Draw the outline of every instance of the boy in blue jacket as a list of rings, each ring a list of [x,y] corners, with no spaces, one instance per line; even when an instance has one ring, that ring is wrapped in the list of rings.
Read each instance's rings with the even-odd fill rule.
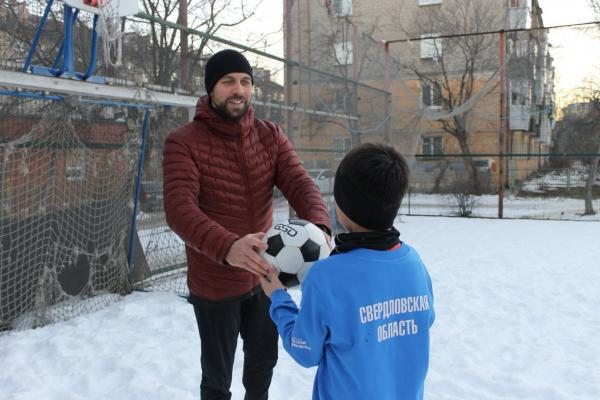
[[[274,269],[269,280],[261,277],[261,284],[266,294],[271,297],[270,315],[276,325],[286,351],[300,364],[306,367],[318,366],[313,389],[313,398],[330,400],[375,399],[379,400],[422,399],[429,358],[429,330],[434,320],[433,295],[430,277],[416,250],[399,240],[399,232],[392,226],[408,185],[409,170],[406,161],[393,147],[379,144],[364,144],[350,151],[341,162],[336,173],[334,185],[337,219],[348,232],[337,235],[335,239],[336,246],[330,257],[314,264],[302,285],[302,301],[299,309],[278,279]]]

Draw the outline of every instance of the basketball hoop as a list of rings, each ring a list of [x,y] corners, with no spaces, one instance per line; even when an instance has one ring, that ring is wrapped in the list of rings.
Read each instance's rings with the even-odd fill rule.
[[[119,12],[119,8],[120,0],[84,0],[84,2],[88,1],[96,3],[99,11],[99,19],[97,29],[99,34],[103,39],[104,59],[106,66],[117,66],[121,65],[122,53],[122,42],[121,19]]]
[[[98,23],[96,29],[97,33],[102,37],[103,47],[103,58],[106,65],[117,66],[121,64],[122,52],[122,39],[121,18],[130,15],[135,15],[138,11],[137,0],[64,0],[76,8],[91,12],[98,15]]]
[[[122,36],[121,23],[121,17],[137,14],[138,10],[137,0],[64,0],[64,36],[53,67],[31,65],[37,46],[40,40],[47,17],[51,10],[54,0],[47,0],[46,8],[37,28],[28,53],[23,64],[22,72],[31,72],[37,74],[78,79],[86,81],[104,81],[102,77],[93,76],[96,65],[97,36],[103,36],[104,58],[106,65],[116,66],[121,64],[121,40]],[[80,9],[94,14],[93,22],[94,30],[91,40],[91,50],[89,63],[86,71],[82,73],[75,70],[73,46],[73,26],[77,18]]]

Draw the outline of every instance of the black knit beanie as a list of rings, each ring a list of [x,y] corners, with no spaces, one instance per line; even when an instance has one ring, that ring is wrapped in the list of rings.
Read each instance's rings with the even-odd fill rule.
[[[335,178],[334,185],[334,197],[335,201],[338,206],[350,220],[365,228],[372,230],[385,230],[393,226],[400,205],[400,201],[385,205],[380,200],[373,197],[371,193],[366,193],[360,190],[353,181],[353,178],[342,169],[344,168],[338,168]]]
[[[405,159],[391,146],[378,143],[364,143],[352,149],[344,156],[337,169],[334,184],[334,198],[337,205],[351,221],[371,231],[383,231],[392,227],[404,195],[408,187],[409,169]]]
[[[252,69],[247,59],[238,51],[231,49],[227,49],[216,53],[208,60],[205,66],[205,87],[208,94],[210,95],[216,83],[224,76],[233,72],[240,72],[249,74],[253,82]]]

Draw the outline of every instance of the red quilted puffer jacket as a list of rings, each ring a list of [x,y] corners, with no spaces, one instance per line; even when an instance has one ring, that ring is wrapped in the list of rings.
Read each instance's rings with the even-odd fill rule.
[[[212,300],[220,300],[244,294],[259,284],[258,278],[247,271],[223,264],[225,257],[230,247],[235,240],[249,233],[266,232],[272,224],[273,189],[276,184],[300,218],[329,227],[328,213],[318,189],[306,172],[287,138],[279,126],[271,122],[254,118],[254,113],[251,107],[245,117],[235,123],[225,121],[213,110],[206,95],[198,101],[194,121],[170,133],[165,142],[163,154],[164,204],[167,223],[176,234],[185,242],[188,265],[188,288],[193,295]]]

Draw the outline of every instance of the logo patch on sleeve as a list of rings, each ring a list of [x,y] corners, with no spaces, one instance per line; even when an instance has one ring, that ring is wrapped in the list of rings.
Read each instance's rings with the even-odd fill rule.
[[[294,347],[302,349],[311,350],[311,348],[305,340],[296,337],[292,337],[291,342],[291,346]]]

